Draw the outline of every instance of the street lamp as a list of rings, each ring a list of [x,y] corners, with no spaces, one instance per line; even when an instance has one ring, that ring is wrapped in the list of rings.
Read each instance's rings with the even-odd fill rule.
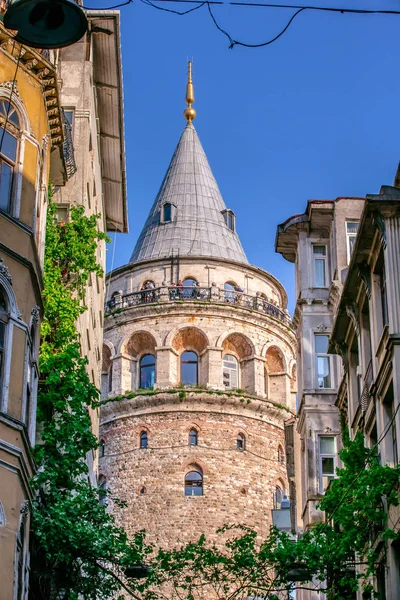
[[[72,0],[15,0],[9,4],[4,16],[4,25],[7,29],[16,30],[15,40],[30,47],[44,49],[55,49],[68,46],[80,40],[88,29],[88,23],[84,11]]]

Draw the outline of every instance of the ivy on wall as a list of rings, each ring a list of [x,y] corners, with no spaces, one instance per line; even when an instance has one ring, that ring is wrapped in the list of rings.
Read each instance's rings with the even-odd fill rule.
[[[103,272],[96,260],[97,242],[108,239],[104,233],[99,232],[97,224],[99,215],[86,217],[82,206],[71,207],[69,222],[56,222],[56,205],[50,202],[48,210],[44,270],[44,318],[41,330],[42,339],[39,358],[40,378],[37,413],[40,442],[33,451],[38,469],[31,483],[36,493],[31,509],[31,549],[30,598],[38,599],[74,600],[79,598],[96,599],[109,598],[128,585],[123,575],[124,566],[140,562],[146,553],[142,533],[129,540],[124,530],[117,526],[103,503],[99,503],[99,488],[91,486],[88,475],[87,455],[96,451],[99,441],[92,431],[89,410],[96,410],[99,392],[91,382],[86,371],[87,359],[82,357],[76,320],[85,310],[85,290],[91,273],[102,278]]]

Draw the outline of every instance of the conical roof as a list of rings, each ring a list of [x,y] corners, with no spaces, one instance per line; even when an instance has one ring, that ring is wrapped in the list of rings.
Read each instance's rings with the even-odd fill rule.
[[[130,262],[137,262],[148,259],[175,256],[214,257],[248,263],[238,235],[228,227],[224,213],[227,209],[224,202],[193,124],[190,120],[183,131],[159,191],[132,254]],[[172,205],[171,221],[163,222],[165,212],[163,206],[167,203]]]

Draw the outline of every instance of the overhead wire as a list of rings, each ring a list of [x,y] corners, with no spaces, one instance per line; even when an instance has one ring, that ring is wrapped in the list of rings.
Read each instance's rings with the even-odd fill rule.
[[[384,9],[372,9],[337,7],[326,7],[315,5],[298,5],[255,2],[227,1],[227,2],[216,0],[157,0],[158,4],[168,2],[178,4],[183,3],[196,4],[196,6],[184,11],[180,11],[163,7],[150,0],[140,0],[140,2],[158,10],[171,13],[180,16],[184,16],[206,6],[211,19],[217,30],[227,37],[229,41],[230,50],[236,46],[240,46],[248,48],[259,48],[267,46],[273,43],[283,36],[298,15],[305,11],[315,11],[344,14],[367,15],[389,15],[393,16],[400,15],[400,10]],[[240,41],[233,38],[230,33],[223,28],[218,22],[212,10],[212,5],[229,6],[234,6],[252,8],[293,9],[294,13],[284,27],[278,34],[264,42],[258,43],[249,43]],[[110,10],[123,7],[133,3],[134,0],[126,0],[126,1],[115,5],[104,8],[82,7],[88,10]]]

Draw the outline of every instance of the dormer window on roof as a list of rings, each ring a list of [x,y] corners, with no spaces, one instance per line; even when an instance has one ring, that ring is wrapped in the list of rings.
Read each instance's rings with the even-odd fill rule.
[[[164,203],[161,208],[161,222],[164,223],[171,222],[172,220],[172,204],[170,203]]]
[[[227,226],[230,230],[234,232],[235,230],[235,215],[231,209],[226,209],[222,211],[221,211],[224,217],[225,222]]]

